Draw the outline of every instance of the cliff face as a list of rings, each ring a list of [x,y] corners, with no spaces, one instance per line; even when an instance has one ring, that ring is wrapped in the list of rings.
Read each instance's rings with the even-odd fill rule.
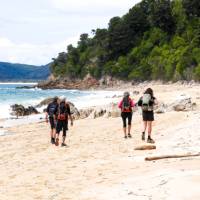
[[[94,78],[90,77],[87,77],[82,80],[72,80],[65,78],[50,79],[47,81],[41,82],[36,86],[42,89],[83,89],[98,88],[99,86],[99,81]]]
[[[109,76],[105,76],[100,79],[97,79],[89,75],[87,75],[83,80],[79,79],[72,79],[74,80],[67,78],[57,78],[51,77],[46,81],[40,82],[37,86],[38,88],[45,89],[78,89],[82,90],[87,89],[111,88],[114,86],[120,86],[127,82],[113,78]]]

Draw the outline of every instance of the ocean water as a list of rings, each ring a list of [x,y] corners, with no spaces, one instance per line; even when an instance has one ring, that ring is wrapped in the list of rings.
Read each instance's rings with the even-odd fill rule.
[[[120,91],[89,91],[71,90],[59,89],[43,90],[38,88],[30,89],[17,89],[18,86],[28,86],[36,84],[34,83],[0,83],[0,119],[7,119],[11,118],[10,112],[11,114],[10,106],[13,104],[21,104],[25,106],[30,106],[30,105],[34,106],[36,105],[46,98],[51,97],[57,96],[60,97],[64,97],[69,101],[73,102],[78,109],[91,106],[102,105],[109,103],[114,99],[111,98],[115,95],[119,95],[123,93]],[[43,111],[42,107],[39,111]]]

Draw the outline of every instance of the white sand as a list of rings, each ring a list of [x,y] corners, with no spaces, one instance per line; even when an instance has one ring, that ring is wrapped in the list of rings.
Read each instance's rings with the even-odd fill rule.
[[[133,139],[124,140],[121,129],[122,123],[120,118],[109,118],[87,119],[75,121],[74,127],[70,128],[69,134],[67,140],[68,148],[64,148],[52,146],[49,142],[49,126],[44,123],[37,123],[9,128],[10,131],[16,134],[0,137],[0,199],[21,200],[37,199],[48,200],[148,200],[200,200],[200,194],[199,186],[200,180],[200,157],[175,159],[168,159],[151,162],[144,161],[145,156],[184,153],[195,153],[200,152],[200,113],[198,107],[196,111],[186,112],[168,112],[164,114],[156,115],[156,119],[153,130],[153,137],[156,141],[157,149],[150,151],[134,151],[134,147],[141,144],[141,115],[135,114],[133,118],[133,129],[132,131]],[[199,86],[189,87],[191,86],[169,85],[167,86],[157,85],[153,87],[159,100],[169,103],[184,94],[192,97],[195,102],[199,105]],[[144,85],[130,90],[143,90]]]

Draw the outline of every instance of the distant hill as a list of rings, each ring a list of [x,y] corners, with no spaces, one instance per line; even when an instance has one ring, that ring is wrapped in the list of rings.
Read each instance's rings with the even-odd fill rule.
[[[42,66],[38,66],[22,64],[13,64],[5,62],[0,62],[0,81],[34,81],[43,80],[47,79],[50,74],[49,65],[49,64]]]

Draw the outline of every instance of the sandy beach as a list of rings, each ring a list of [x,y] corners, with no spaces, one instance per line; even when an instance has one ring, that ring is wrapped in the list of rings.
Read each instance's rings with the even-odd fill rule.
[[[198,84],[190,85],[172,84],[174,85],[165,85],[157,84],[153,85],[141,84],[141,85],[122,88],[131,91],[141,91],[137,96],[131,95],[137,101],[146,87],[152,86],[159,101],[169,104],[181,96],[189,96],[198,105],[193,111],[181,112],[172,111],[161,114],[156,114],[153,130],[153,137],[156,142],[156,150],[140,151],[135,151],[134,147],[145,143],[141,141],[142,122],[140,112],[134,113],[132,125],[133,125],[132,132],[133,138],[125,140],[122,133],[122,125],[121,118],[110,118],[102,117],[95,119],[88,119],[78,120],[74,122],[74,126],[70,127],[67,140],[68,148],[56,147],[50,144],[49,131],[49,125],[45,123],[34,123],[12,127],[7,130],[13,134],[0,137],[0,199],[9,200],[30,200],[34,199],[49,200],[148,200],[200,200],[200,194],[199,188],[200,178],[200,157],[196,157],[172,159],[166,159],[155,161],[144,161],[145,157],[149,156],[175,154],[200,153],[200,93]]]

